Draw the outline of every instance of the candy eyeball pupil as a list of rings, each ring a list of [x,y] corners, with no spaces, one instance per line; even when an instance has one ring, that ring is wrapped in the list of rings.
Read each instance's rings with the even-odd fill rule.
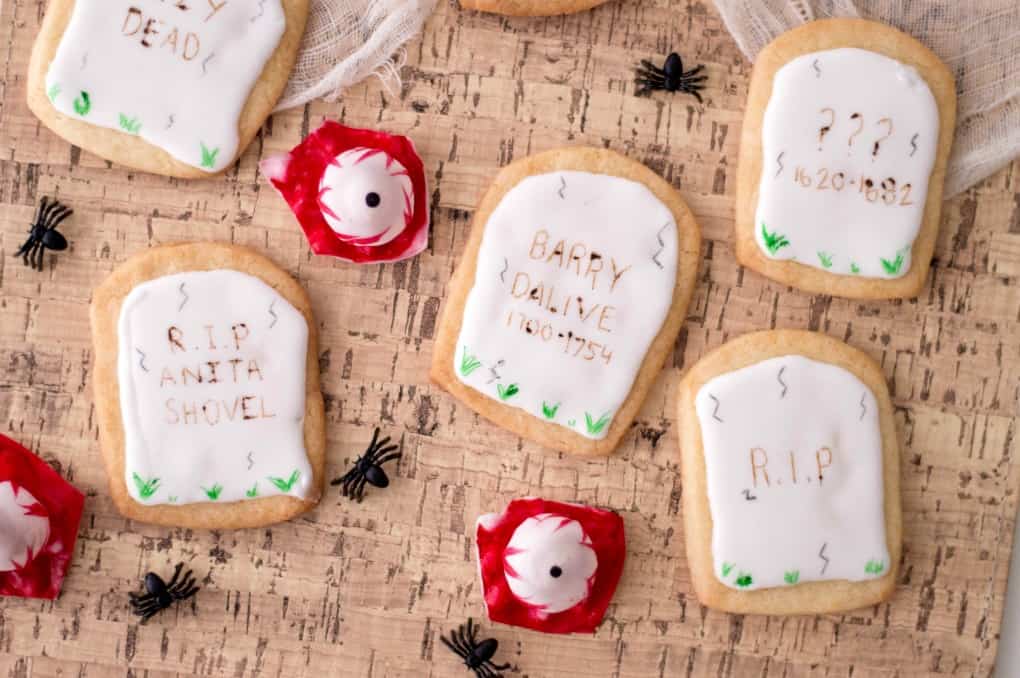
[[[562,569],[558,566],[553,566],[550,570],[550,576],[554,578],[559,578],[562,574]]]
[[[368,207],[373,208],[378,207],[381,203],[381,198],[378,193],[374,192],[370,192],[365,196],[365,201]]]

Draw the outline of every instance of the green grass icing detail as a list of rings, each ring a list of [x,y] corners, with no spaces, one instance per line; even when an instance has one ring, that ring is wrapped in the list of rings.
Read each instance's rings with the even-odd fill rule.
[[[516,383],[505,386],[501,384],[497,384],[497,392],[500,400],[505,401],[518,394],[520,390]]]
[[[204,143],[200,142],[201,150],[201,166],[204,168],[214,168],[218,154],[220,150],[217,146],[217,148],[209,149]]]
[[[294,470],[288,479],[285,480],[277,477],[268,477],[268,480],[282,492],[289,492],[300,478],[300,473],[298,470]]]
[[[753,582],[752,576],[748,573],[744,572],[740,572],[735,582],[738,587],[745,588],[751,585]]]
[[[869,574],[876,575],[881,573],[885,569],[884,562],[879,560],[869,560],[865,566],[865,572]]]
[[[789,241],[785,236],[774,231],[770,233],[763,222],[761,226],[761,232],[764,243],[770,254],[775,255],[778,250],[789,245]]]
[[[460,366],[460,372],[462,376],[466,377],[468,376],[481,366],[482,363],[473,355],[469,354],[466,346],[463,350]]]
[[[850,272],[853,274],[859,274],[861,270],[859,265],[855,262],[851,262],[850,265]]]
[[[560,402],[552,406],[551,406],[543,400],[542,407],[542,411],[544,416],[548,419],[554,419],[560,406]]]
[[[575,427],[576,425],[576,419],[569,419],[567,422],[568,426],[571,427]]]
[[[784,572],[784,579],[785,583],[790,585],[797,584],[799,580],[799,570],[790,571]]]
[[[52,104],[59,95],[61,91],[60,85],[55,83],[47,90],[47,95]]]
[[[215,501],[219,498],[223,490],[223,486],[219,484],[215,484],[210,488],[200,487],[203,491],[210,500]]]
[[[724,562],[721,569],[722,577],[724,578],[728,577],[731,572],[736,565],[732,563],[728,563]]]
[[[254,498],[258,496],[258,483],[256,482],[250,489],[246,490],[246,497],[250,498]]]
[[[891,260],[880,258],[881,264],[885,272],[889,275],[895,275],[899,273],[905,261],[905,250],[902,250],[897,253],[895,258]]]
[[[169,496],[167,500],[169,504],[170,503],[173,504],[177,503],[179,497],[175,496]]]
[[[817,255],[822,266],[827,269],[831,268],[833,261],[833,254],[822,251],[818,251]]]
[[[597,420],[594,419],[590,413],[585,412],[585,422],[588,433],[592,435],[596,435],[602,432],[611,419],[610,414],[606,413]]]
[[[78,115],[83,117],[87,115],[91,109],[91,99],[87,91],[81,91],[80,96],[73,101],[73,108]]]
[[[130,118],[126,115],[120,112],[119,117],[119,127],[130,134],[138,134],[141,127],[141,123],[136,117]]]
[[[160,478],[152,478],[147,480],[140,477],[137,473],[133,473],[133,479],[139,496],[143,499],[149,499],[157,492],[160,481]]]

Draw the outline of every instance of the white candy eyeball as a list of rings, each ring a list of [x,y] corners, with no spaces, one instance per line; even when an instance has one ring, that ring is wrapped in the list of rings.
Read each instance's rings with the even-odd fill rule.
[[[504,573],[511,592],[524,603],[536,607],[548,615],[568,610],[586,599],[589,595],[592,581],[597,569],[597,558],[590,539],[579,522],[564,516],[546,513],[529,518],[518,526],[504,552]]]
[[[320,178],[318,204],[328,225],[342,239],[356,245],[379,246],[392,241],[406,228],[412,216],[414,201],[412,183],[406,168],[384,150],[359,147],[347,151],[335,157]]]
[[[41,507],[35,498],[25,488],[16,489],[10,481],[0,481],[0,572],[12,571],[25,566],[41,552],[50,534],[50,521],[44,511],[39,515]]]

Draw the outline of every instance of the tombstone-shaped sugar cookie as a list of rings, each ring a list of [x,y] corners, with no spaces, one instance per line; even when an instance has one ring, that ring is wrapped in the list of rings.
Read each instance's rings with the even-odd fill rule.
[[[858,298],[912,297],[918,295],[927,275],[936,241],[944,179],[954,130],[956,101],[952,73],[934,54],[911,37],[883,24],[862,20],[834,19],[813,22],[779,36],[758,55],[753,72],[742,133],[737,196],[737,260],[767,277],[808,291]]]
[[[52,0],[32,53],[28,82],[28,106],[45,125],[63,138],[108,160],[146,171],[178,177],[200,177],[226,170],[250,142],[280,97],[295,61],[308,12],[308,0],[266,0],[258,2],[235,0]]]
[[[898,445],[891,402],[881,369],[865,354],[823,334],[786,330],[754,333],[729,342],[698,362],[683,379],[679,392],[685,525],[688,564],[699,601],[710,607],[736,613],[785,614],[821,613],[865,607],[889,598],[894,591],[901,547]]]
[[[84,503],[84,495],[65,480],[41,459],[13,440],[0,434],[0,596],[9,596],[52,599],[57,597],[73,556]]]
[[[479,206],[470,240],[451,285],[433,356],[432,379],[482,415],[521,436],[562,451],[581,454],[609,454],[625,434],[673,346],[691,296],[699,259],[700,231],[686,205],[671,186],[646,167],[608,150],[580,148],[551,151],[519,161],[503,169]]]
[[[125,516],[146,522],[202,528],[259,526],[285,520],[315,506],[322,492],[325,442],[323,401],[319,387],[316,331],[308,296],[298,283],[269,260],[243,247],[212,243],[194,243],[150,249],[123,264],[94,292],[91,313],[95,358],[95,393],[102,445],[115,504]]]

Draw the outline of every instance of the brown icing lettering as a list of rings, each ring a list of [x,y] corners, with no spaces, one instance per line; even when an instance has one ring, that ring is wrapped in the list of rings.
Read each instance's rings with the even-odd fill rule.
[[[216,0],[207,0],[209,6],[211,10],[204,20],[206,22],[213,18],[221,9],[226,6],[228,0],[223,0],[220,2],[216,2]]]
[[[250,332],[246,324],[244,323],[240,323],[232,326],[232,330],[236,349],[240,351],[240,345],[241,341],[249,336]]]
[[[185,347],[182,342],[183,334],[180,329],[175,326],[169,327],[167,332],[168,340],[171,346],[170,349],[172,354],[176,350],[180,350],[182,353],[186,351]]]
[[[750,459],[752,470],[752,475],[754,487],[758,488],[758,471],[761,470],[762,475],[766,488],[771,486],[768,474],[766,468],[768,462],[767,453],[761,448],[755,448],[750,449]],[[760,464],[757,460],[760,459]]]

